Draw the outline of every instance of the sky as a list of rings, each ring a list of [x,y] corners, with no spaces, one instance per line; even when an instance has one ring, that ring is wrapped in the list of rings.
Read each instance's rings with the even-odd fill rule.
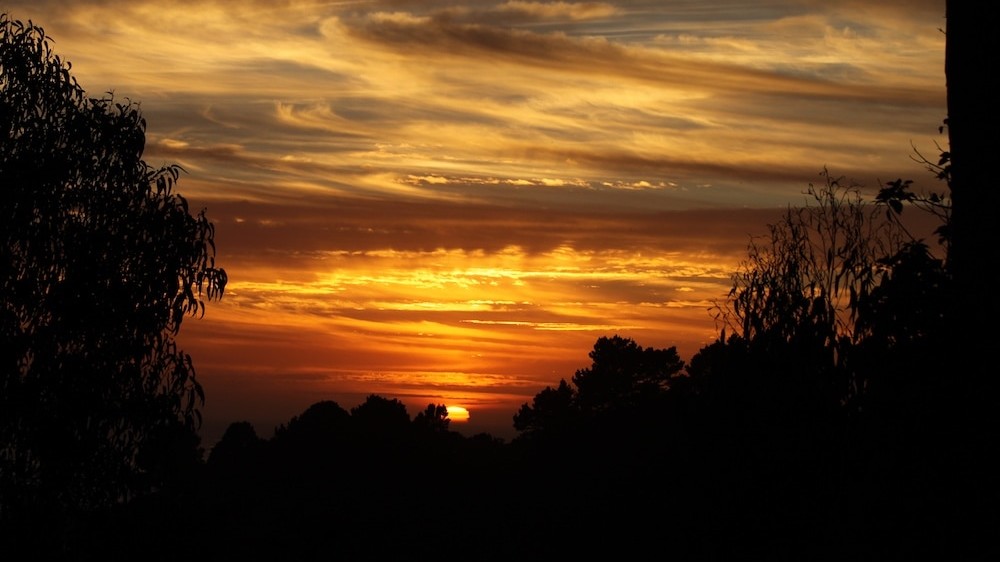
[[[512,438],[511,416],[540,390],[589,365],[588,353],[599,336],[623,335],[646,347],[675,347],[685,361],[720,333],[712,308],[724,300],[751,236],[762,235],[781,209],[805,202],[802,192],[826,169],[872,190],[898,177],[933,183],[912,152],[936,155],[945,108],[943,1],[779,0],[747,2],[682,0],[590,2],[360,0],[356,1],[0,0],[0,10],[42,26],[87,93],[137,101],[147,121],[145,160],[154,166],[176,163],[185,168],[177,189],[216,224],[217,260],[231,278],[223,301],[209,303],[205,317],[185,320],[179,342],[191,354],[205,391],[203,440],[210,446],[231,421],[251,420],[262,438],[318,400],[335,400],[349,410],[371,393],[402,400],[413,416],[430,402],[466,407],[471,418],[452,429]]]

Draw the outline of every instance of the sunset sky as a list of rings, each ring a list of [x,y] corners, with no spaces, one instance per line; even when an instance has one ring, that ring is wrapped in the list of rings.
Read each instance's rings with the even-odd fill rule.
[[[782,207],[803,202],[802,192],[824,168],[870,187],[898,177],[933,182],[912,156],[914,147],[934,156],[945,111],[943,1],[782,0],[746,2],[671,0],[621,2],[435,1],[0,1],[0,12],[43,26],[87,93],[138,100],[148,123],[145,160],[153,166],[177,162],[188,172],[177,187],[217,225],[218,262],[231,276],[224,301],[209,304],[205,319],[187,319],[180,335],[206,390],[204,437],[209,446],[230,421],[250,420],[263,437],[319,399],[332,399],[349,409],[371,392],[405,401],[412,416],[429,402],[467,407],[472,419],[453,429],[512,437],[511,415],[537,392],[589,364],[588,354],[598,336],[621,334],[647,347],[676,347],[685,361],[719,333],[709,308],[724,297],[751,235],[761,234]]]

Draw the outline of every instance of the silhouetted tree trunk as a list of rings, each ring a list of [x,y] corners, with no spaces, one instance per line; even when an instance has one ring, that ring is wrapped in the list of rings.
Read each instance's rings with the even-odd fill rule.
[[[948,263],[956,281],[960,342],[958,360],[969,366],[988,364],[989,341],[995,337],[984,327],[998,318],[1000,300],[995,296],[995,279],[988,274],[1000,248],[1000,225],[997,214],[1000,210],[1000,176],[996,167],[996,140],[1000,133],[1000,110],[996,103],[995,87],[1000,51],[1000,39],[995,12],[970,1],[948,0],[946,6],[947,33],[945,70],[947,83],[948,125],[951,158],[952,232],[953,239]],[[997,377],[983,373],[980,379],[993,379]]]
[[[995,143],[1000,131],[1000,109],[996,104],[995,88],[1000,50],[1000,35],[995,24],[1000,23],[992,10],[983,10],[980,5],[969,1],[948,0],[947,5],[946,65],[948,125],[952,169],[953,225],[954,244],[949,259],[953,271],[961,287],[972,291],[959,291],[977,310],[989,305],[991,312],[997,312],[997,300],[989,298],[993,282],[983,269],[984,262],[996,255],[1000,240],[996,214],[1000,208],[1000,192],[995,185],[997,179]]]
[[[952,243],[948,261],[956,285],[955,344],[950,350],[954,367],[946,376],[953,378],[958,386],[952,411],[961,425],[955,434],[960,449],[955,459],[960,473],[956,475],[957,493],[986,507],[997,500],[997,488],[991,471],[997,467],[986,460],[997,451],[998,378],[994,360],[995,335],[992,326],[1000,315],[1000,298],[996,295],[995,278],[990,273],[1000,250],[1000,222],[997,215],[1000,210],[996,146],[1000,128],[995,86],[1000,52],[1000,35],[995,8],[966,0],[947,0],[946,5],[946,52],[945,71],[947,83],[948,127],[951,157]],[[985,531],[994,521],[968,521]]]

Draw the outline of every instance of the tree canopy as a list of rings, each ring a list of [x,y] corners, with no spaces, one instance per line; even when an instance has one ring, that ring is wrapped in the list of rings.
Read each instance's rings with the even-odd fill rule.
[[[524,435],[555,433],[578,429],[581,425],[601,416],[606,424],[612,417],[620,419],[646,413],[657,406],[657,401],[665,396],[676,376],[683,370],[684,364],[673,347],[665,349],[644,348],[631,339],[616,335],[598,339],[589,355],[592,361],[591,367],[577,370],[572,379],[572,386],[563,379],[556,388],[546,387],[534,397],[532,404],[524,404],[514,417],[514,427]]]
[[[19,509],[86,508],[118,502],[157,484],[154,449],[198,425],[203,394],[191,359],[174,341],[185,317],[204,314],[206,300],[221,298],[227,281],[226,272],[215,265],[214,227],[203,211],[194,215],[174,187],[182,171],[179,166],[152,167],[142,159],[146,125],[138,104],[112,96],[89,97],[70,72],[72,66],[55,54],[43,28],[0,15],[0,229],[0,490],[0,517],[13,516]]]

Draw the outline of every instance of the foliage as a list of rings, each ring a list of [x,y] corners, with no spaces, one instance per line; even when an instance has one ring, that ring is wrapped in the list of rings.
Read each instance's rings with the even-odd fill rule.
[[[351,409],[351,419],[356,429],[373,437],[378,436],[387,436],[407,431],[410,427],[411,420],[404,404],[396,398],[390,399],[375,394],[368,396],[363,403]]]
[[[809,377],[825,377],[830,399],[851,401],[863,394],[871,376],[889,356],[875,360],[872,354],[877,347],[889,351],[905,342],[930,341],[939,336],[950,301],[950,282],[942,260],[935,257],[926,243],[911,233],[900,217],[909,205],[939,220],[938,241],[947,251],[950,221],[950,199],[947,191],[913,192],[913,181],[898,179],[884,184],[871,203],[864,198],[856,185],[846,185],[823,170],[824,184],[808,186],[806,207],[789,208],[777,223],[769,225],[769,237],[751,240],[747,258],[735,274],[728,301],[718,308],[719,317],[736,338],[726,344],[745,346],[752,360],[763,361],[773,371],[788,368]],[[943,151],[935,164],[914,151],[920,161],[941,181],[950,181],[949,154]],[[706,358],[698,358],[699,370],[706,370]]]
[[[556,388],[547,387],[534,396],[531,405],[523,404],[515,415],[513,420],[515,429],[520,432],[532,433],[544,431],[555,432],[562,432],[568,427],[572,426],[578,414],[575,401],[576,391],[562,378]]]
[[[728,302],[720,311],[726,326],[746,340],[771,341],[784,344],[794,341],[836,349],[844,339],[853,340],[858,303],[868,296],[880,277],[879,260],[900,248],[899,240],[888,221],[879,220],[880,212],[864,202],[858,187],[844,183],[823,170],[824,184],[818,186],[811,184],[806,192],[808,205],[787,209],[779,221],[768,226],[770,234],[762,240],[753,238],[748,248],[748,256],[734,276]]]
[[[646,399],[661,394],[669,389],[673,378],[683,367],[675,348],[657,349],[651,347],[643,348],[631,339],[615,336],[599,338],[589,355],[593,364],[588,368],[578,370],[572,379],[577,388],[576,400],[582,411],[597,413],[637,407]]]
[[[580,424],[598,417],[617,416],[629,416],[648,408],[665,395],[684,365],[673,347],[667,349],[643,348],[633,340],[616,335],[598,339],[589,355],[592,361],[591,366],[577,371],[572,378],[573,387],[562,379],[557,388],[546,387],[535,396],[531,405],[524,404],[514,418],[514,428],[525,434],[546,432],[559,433],[577,428]]]
[[[877,538],[894,544],[918,525],[933,528],[932,503],[941,501],[945,484],[936,481],[948,461],[946,428],[955,426],[943,396],[958,378],[942,376],[953,369],[949,330],[954,307],[953,277],[928,244],[913,234],[900,216],[912,207],[939,221],[938,242],[949,249],[950,201],[947,192],[915,193],[911,180],[886,182],[873,198],[824,171],[824,184],[808,187],[806,207],[788,209],[763,238],[751,239],[747,257],[734,276],[728,301],[716,309],[723,326],[719,340],[696,353],[687,368],[692,418],[688,430],[700,457],[692,471],[715,485],[737,491],[743,500],[727,498],[718,505],[743,514],[758,514],[757,507],[767,501],[769,518],[815,531],[829,526],[828,512],[840,513],[839,536],[882,535]],[[747,515],[735,525],[753,535],[768,532],[766,523]],[[948,154],[929,167],[940,180],[948,181]],[[822,510],[802,508],[802,500]]]
[[[311,405],[301,414],[292,418],[287,426],[283,425],[276,428],[275,435],[276,440],[291,440],[312,443],[324,443],[340,437],[346,432],[350,422],[350,414],[337,403],[330,400],[324,400]]]
[[[192,216],[186,200],[174,191],[181,169],[175,165],[155,169],[142,160],[146,124],[137,104],[109,96],[88,98],[65,62],[52,52],[49,39],[39,26],[14,20],[0,14],[0,188],[4,190],[0,213],[0,282],[3,294],[0,323],[0,516],[12,516],[19,506],[81,508],[112,504],[156,484],[157,468],[148,466],[164,436],[195,428],[203,395],[191,358],[174,341],[185,317],[204,314],[204,299],[221,299],[228,277],[215,263],[214,228],[203,212]]]
[[[914,147],[913,159],[921,164],[939,180],[944,183],[945,189],[922,192],[913,191],[913,181],[900,178],[884,184],[875,198],[876,203],[885,207],[886,218],[894,222],[908,237],[912,243],[924,243],[908,231],[901,218],[906,205],[911,205],[922,212],[937,218],[938,224],[933,233],[938,236],[938,243],[943,247],[946,254],[950,248],[951,240],[951,156],[950,152],[938,146],[939,158],[935,161],[930,160]],[[939,129],[942,132],[948,121]]]
[[[251,423],[243,421],[241,422],[234,422],[229,425],[220,440],[212,449],[208,459],[209,465],[223,465],[227,468],[231,469],[252,463],[263,444]]]
[[[414,427],[419,431],[423,431],[431,433],[441,433],[449,431],[450,421],[447,406],[443,404],[437,404],[429,403],[424,411],[420,412],[414,417],[413,422]]]

